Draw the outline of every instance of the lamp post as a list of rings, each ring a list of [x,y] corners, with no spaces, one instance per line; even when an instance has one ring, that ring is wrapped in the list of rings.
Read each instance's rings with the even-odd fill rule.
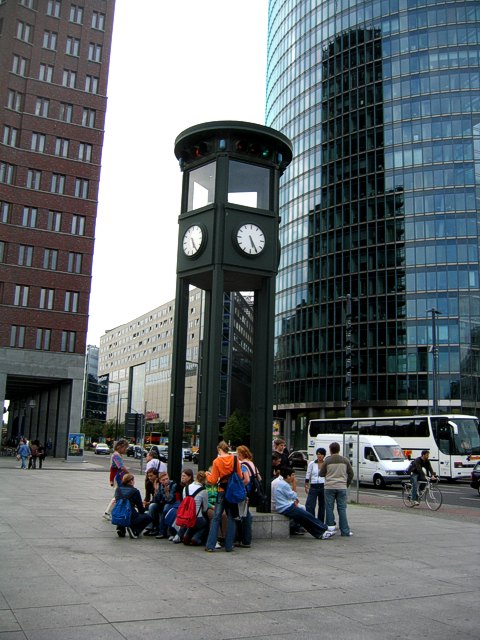
[[[109,379],[107,384],[114,384],[118,385],[117,406],[116,414],[115,435],[114,440],[117,441],[118,433],[119,421],[120,389],[120,382],[113,381]]]
[[[437,384],[438,362],[437,330],[437,316],[442,314],[438,310],[433,307],[427,312],[431,313],[432,318],[432,342],[431,346],[432,358],[432,411],[435,416],[438,412],[438,389]]]

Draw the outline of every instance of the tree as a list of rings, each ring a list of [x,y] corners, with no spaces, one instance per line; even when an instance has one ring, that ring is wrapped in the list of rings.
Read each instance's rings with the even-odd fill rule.
[[[249,445],[250,429],[250,423],[249,416],[236,409],[227,420],[223,430],[223,437],[225,441],[229,442],[231,447],[235,447],[241,444]]]

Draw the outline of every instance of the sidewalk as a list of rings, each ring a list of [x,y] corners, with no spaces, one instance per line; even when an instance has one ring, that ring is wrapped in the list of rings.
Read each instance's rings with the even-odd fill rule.
[[[354,537],[318,541],[309,536],[284,540],[255,540],[251,549],[236,549],[234,553],[206,554],[200,549],[148,538],[133,540],[116,538],[114,527],[100,518],[111,494],[105,471],[93,463],[67,463],[50,459],[43,470],[21,471],[15,458],[0,458],[0,640],[192,640],[294,638],[317,640],[322,636],[337,640],[453,640],[477,640],[480,636],[480,548],[478,524],[411,512],[352,505],[347,509]]]

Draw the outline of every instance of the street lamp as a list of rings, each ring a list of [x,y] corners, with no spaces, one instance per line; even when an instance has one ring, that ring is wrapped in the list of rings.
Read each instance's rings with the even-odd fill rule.
[[[432,342],[431,346],[432,360],[432,410],[435,416],[438,412],[438,388],[437,384],[438,362],[437,330],[437,325],[436,321],[438,316],[442,313],[433,307],[427,312],[432,314]]]
[[[109,379],[107,384],[114,384],[118,385],[117,406],[116,416],[115,433],[115,442],[117,441],[118,433],[119,421],[120,389],[120,382],[113,381]]]

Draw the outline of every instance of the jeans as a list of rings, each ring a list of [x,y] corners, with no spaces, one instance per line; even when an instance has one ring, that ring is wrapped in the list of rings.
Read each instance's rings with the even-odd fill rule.
[[[151,502],[148,508],[148,511],[151,517],[152,521],[152,531],[159,531],[160,521],[160,514],[163,509],[164,505],[155,502]]]
[[[185,528],[181,528],[179,535],[185,544],[191,544],[195,546],[199,546],[205,538],[205,534],[207,529],[207,523],[206,519],[202,516],[197,516],[197,518],[195,526],[189,529]]]
[[[247,506],[245,515],[238,521],[238,538],[241,543],[245,545],[251,545],[252,537],[252,517],[248,506]]]
[[[330,527],[335,525],[334,510],[334,506],[336,501],[339,520],[339,527],[342,535],[347,536],[350,534],[350,530],[346,514],[347,500],[347,489],[325,489],[326,520],[326,524]]]
[[[280,513],[294,520],[298,524],[303,527],[315,538],[320,538],[327,529],[327,526],[322,522],[316,518],[310,513],[304,509],[296,506],[293,504],[285,510]]]
[[[21,469],[27,469],[27,463],[28,457],[26,456],[21,456]]]
[[[211,550],[215,549],[218,536],[218,531],[221,521],[223,512],[226,511],[227,515],[227,529],[225,539],[225,551],[232,551],[235,535],[236,525],[235,527],[234,512],[235,506],[227,502],[223,491],[219,491],[217,495],[213,519],[212,519],[206,545],[206,548]]]
[[[317,483],[313,484],[309,484],[307,497],[305,505],[306,510],[314,516],[315,516],[315,511],[318,501],[318,519],[323,522],[325,521],[325,504],[324,483]]]
[[[135,511],[132,514],[131,524],[131,528],[139,535],[152,521],[151,517],[149,513],[145,513],[141,514]]]
[[[426,476],[420,476],[417,474],[412,474],[411,477],[412,486],[411,499],[413,501],[418,501],[418,489],[422,490],[424,488],[426,481]]]

